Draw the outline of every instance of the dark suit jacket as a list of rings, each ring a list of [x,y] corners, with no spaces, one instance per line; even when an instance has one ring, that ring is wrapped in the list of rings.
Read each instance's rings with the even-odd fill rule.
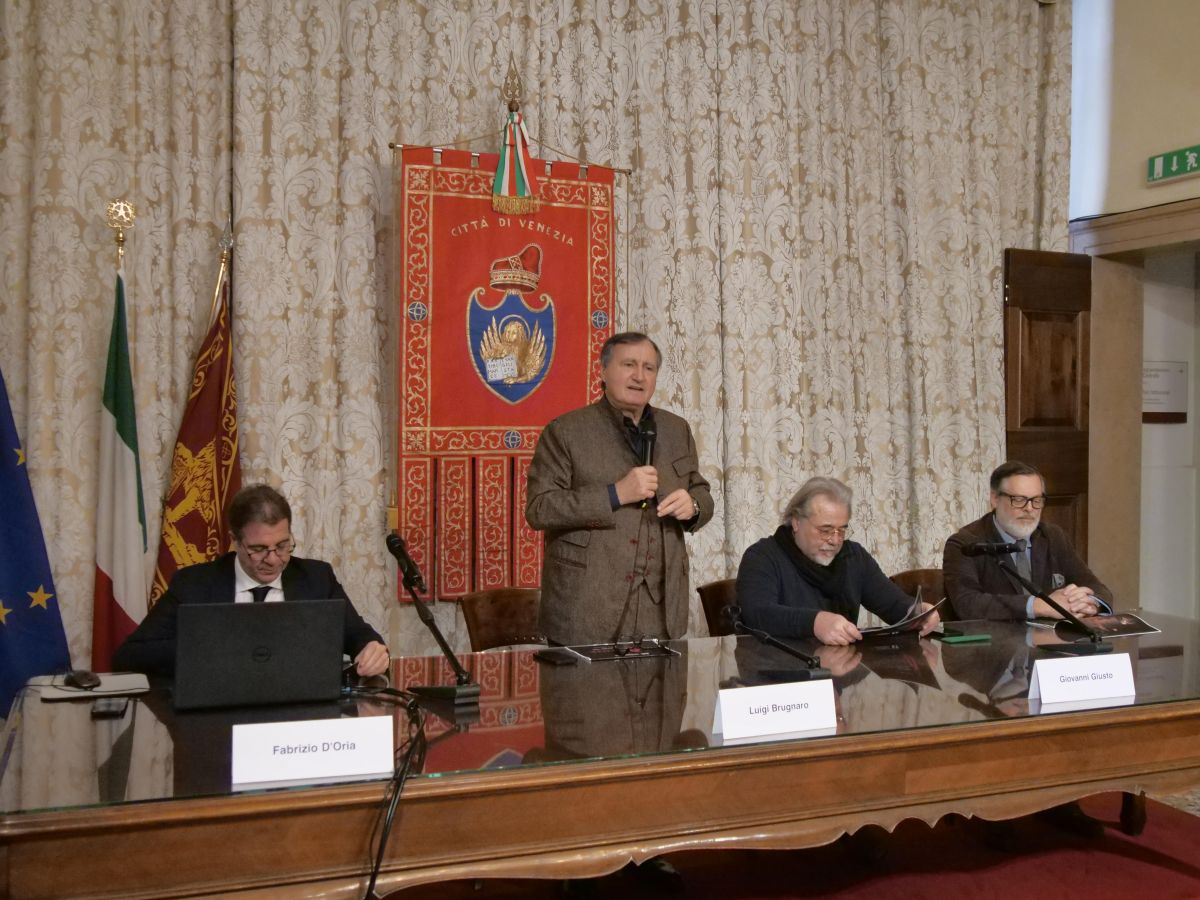
[[[959,619],[1025,619],[1029,593],[1002,570],[996,558],[989,556],[967,557],[962,552],[963,546],[978,542],[1000,542],[1001,537],[995,526],[991,511],[947,539],[943,557],[943,573],[946,596]],[[1111,607],[1113,594],[1092,572],[1074,550],[1062,529],[1042,521],[1031,536],[1031,581],[1050,594],[1055,588],[1055,575],[1061,576],[1061,585],[1072,584],[1088,587]]]
[[[178,605],[185,603],[230,603],[234,601],[235,578],[235,553],[231,552],[217,560],[180,569],[173,577],[169,587],[139,625],[114,654],[113,668],[120,671],[134,671],[157,675],[174,675]],[[352,658],[369,642],[383,640],[356,612],[328,562],[292,557],[281,576],[285,600],[343,599],[345,612],[344,649]]]
[[[641,463],[623,434],[622,415],[603,398],[592,405],[559,416],[542,431],[529,472],[526,517],[530,527],[545,532],[539,623],[542,632],[552,640],[567,644],[596,643],[613,640],[630,590],[626,577],[633,563],[632,541],[638,538],[644,512],[638,503],[611,509],[608,487]],[[685,527],[694,532],[711,519],[714,506],[707,481],[699,474],[697,452],[688,424],[680,417],[655,407],[657,435],[652,461],[658,472],[660,498],[679,488],[686,489],[698,505],[700,515]],[[683,522],[671,517],[663,520],[664,604],[668,637],[679,638],[686,633],[689,607],[688,568]]]

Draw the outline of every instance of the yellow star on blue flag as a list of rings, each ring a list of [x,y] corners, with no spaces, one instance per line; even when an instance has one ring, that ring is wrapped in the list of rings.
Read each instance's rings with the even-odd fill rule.
[[[5,498],[4,516],[0,516],[0,718],[7,717],[14,695],[31,677],[65,671],[70,668],[70,659],[42,531],[26,467],[26,457],[17,434],[2,373],[0,373],[0,447],[14,448],[15,453],[0,454],[0,497]],[[30,603],[18,602],[27,595]]]
[[[54,595],[45,591],[44,585],[39,585],[38,589],[33,592],[27,592],[31,600],[31,607],[37,606],[47,610],[47,603]]]

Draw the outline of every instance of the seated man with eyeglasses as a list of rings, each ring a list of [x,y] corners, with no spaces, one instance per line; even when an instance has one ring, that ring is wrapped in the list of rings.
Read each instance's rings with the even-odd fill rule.
[[[291,556],[296,544],[289,525],[293,514],[286,498],[267,485],[255,485],[241,489],[230,502],[228,517],[235,550],[215,560],[179,569],[167,589],[140,624],[114,653],[113,669],[171,676],[174,670],[178,606],[187,603],[260,602],[337,599],[344,600],[344,651],[353,659],[358,676],[367,677],[385,672],[389,663],[389,653],[379,634],[358,615],[328,562]]]
[[[826,645],[846,645],[862,638],[856,624],[861,606],[891,624],[904,619],[914,601],[889,579],[862,545],[847,539],[852,502],[852,490],[835,478],[815,477],[805,482],[784,508],[781,525],[772,536],[760,540],[746,549],[738,570],[736,592],[745,622],[774,636],[798,638],[815,637]],[[923,620],[921,634],[926,634],[940,623],[936,611]]]
[[[1007,559],[1016,571],[1078,617],[1111,613],[1111,592],[1092,572],[1074,550],[1062,528],[1040,521],[1046,499],[1044,478],[1036,468],[1018,461],[1007,461],[994,470],[990,479],[991,511],[947,539],[943,559],[943,572],[946,595],[959,618],[1024,620],[1038,617],[1061,618],[1060,614],[1042,600],[1035,597],[999,565],[1000,559]],[[966,556],[963,548],[982,543],[1022,543],[1024,550],[1011,554]]]

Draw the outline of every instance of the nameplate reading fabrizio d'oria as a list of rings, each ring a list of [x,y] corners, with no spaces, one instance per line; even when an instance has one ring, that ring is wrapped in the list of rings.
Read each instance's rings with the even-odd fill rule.
[[[392,721],[390,715],[234,725],[232,731],[232,782],[234,787],[244,789],[266,785],[310,784],[391,776],[394,767]]]

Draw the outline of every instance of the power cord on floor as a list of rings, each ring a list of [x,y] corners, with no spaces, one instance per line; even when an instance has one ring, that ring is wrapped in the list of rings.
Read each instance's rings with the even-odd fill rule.
[[[427,745],[425,730],[425,715],[415,701],[409,701],[406,706],[409,720],[409,733],[407,739],[397,751],[397,762],[395,770],[384,796],[385,804],[381,807],[382,819],[377,819],[372,831],[372,839],[378,837],[370,877],[363,900],[376,900],[375,887],[379,875],[403,788],[411,773],[422,771]]]

